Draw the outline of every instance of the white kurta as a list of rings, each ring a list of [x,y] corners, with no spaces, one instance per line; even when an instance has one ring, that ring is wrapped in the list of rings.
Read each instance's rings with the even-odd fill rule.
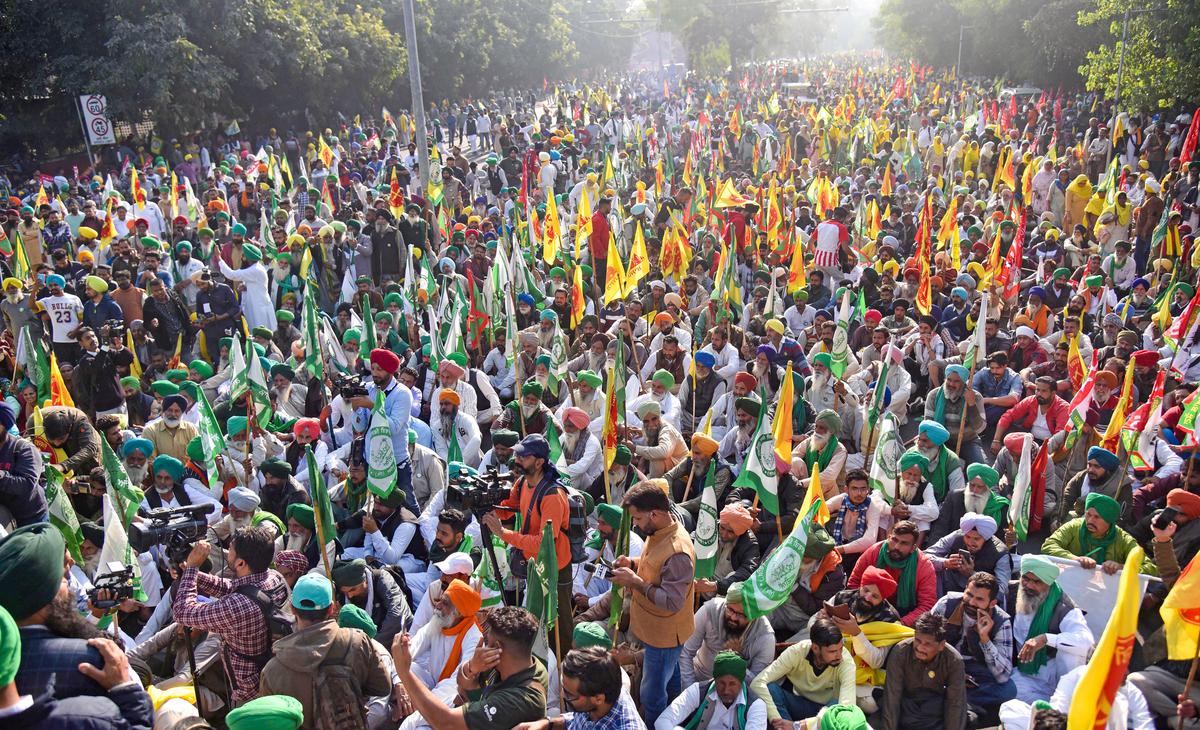
[[[234,271],[223,259],[219,259],[221,274],[230,280],[242,283],[245,287],[241,297],[241,308],[250,329],[260,326],[266,327],[273,331],[277,328],[275,310],[268,291],[268,272],[259,261],[249,267]]]

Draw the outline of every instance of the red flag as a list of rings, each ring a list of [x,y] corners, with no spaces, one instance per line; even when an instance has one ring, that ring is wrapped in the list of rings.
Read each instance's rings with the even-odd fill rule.
[[[1004,266],[997,276],[997,281],[1002,285],[1005,298],[1014,301],[1019,292],[1021,277],[1021,265],[1023,258],[1023,247],[1026,231],[1027,209],[1022,206],[1020,215],[1016,225],[1014,240],[1007,253]]]
[[[1044,515],[1044,499],[1046,484],[1046,470],[1049,459],[1049,438],[1042,444],[1031,465],[1030,476],[1030,512],[1029,529],[1031,533],[1040,529]]]
[[[477,348],[484,333],[488,327],[490,319],[488,315],[477,307],[475,279],[471,270],[468,266],[467,273],[469,300],[469,310],[466,322],[466,329],[469,347]]]
[[[1197,145],[1198,134],[1200,134],[1200,107],[1193,114],[1187,135],[1179,156],[1181,164],[1186,165],[1191,159]]]

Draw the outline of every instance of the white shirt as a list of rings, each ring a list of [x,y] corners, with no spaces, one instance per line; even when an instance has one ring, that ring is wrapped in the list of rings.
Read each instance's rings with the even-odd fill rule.
[[[67,334],[79,327],[83,309],[83,305],[79,297],[65,293],[58,296],[49,296],[39,300],[49,316],[51,323],[53,342],[60,344],[74,343],[76,341]]]
[[[667,707],[654,724],[654,730],[672,730],[683,725],[700,705],[703,690],[708,688],[709,683],[693,683]],[[715,689],[707,694],[707,699],[713,710],[708,726],[696,730],[736,730],[736,708],[747,703],[746,689],[744,686],[733,705],[728,707],[717,697]],[[767,728],[767,712],[765,704],[761,699],[753,698],[746,711],[746,728]]]

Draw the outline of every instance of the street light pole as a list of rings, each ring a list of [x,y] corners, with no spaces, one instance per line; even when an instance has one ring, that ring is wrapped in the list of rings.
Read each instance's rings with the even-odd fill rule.
[[[403,0],[407,57],[414,122],[416,127],[418,159],[418,179],[420,195],[425,196],[429,179],[429,153],[420,69],[416,30],[414,4],[413,0]]]
[[[961,65],[964,36],[965,30],[971,29],[975,26],[960,25],[960,32],[958,46],[958,52],[955,70],[956,78],[962,79]]]
[[[1123,75],[1123,66],[1126,49],[1127,35],[1130,12],[1129,8],[1125,8],[1123,15],[1121,45],[1118,63],[1118,73],[1115,92],[1114,109],[1114,116],[1119,113],[1119,108]]]

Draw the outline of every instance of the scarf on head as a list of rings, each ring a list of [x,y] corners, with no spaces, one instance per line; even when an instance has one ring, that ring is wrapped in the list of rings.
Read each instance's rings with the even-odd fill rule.
[[[842,503],[842,508],[835,517],[830,532],[836,543],[840,545],[857,539],[863,536],[867,527],[866,512],[870,505],[870,496],[859,505],[853,504],[847,496]],[[849,534],[843,533],[844,523],[848,513],[854,513],[853,531]]]
[[[1090,199],[1093,194],[1093,187],[1090,181],[1086,175],[1079,175],[1067,186],[1066,191],[1073,195],[1081,198]]]
[[[813,465],[815,461],[819,465],[817,471],[823,470],[827,467],[835,452],[838,445],[838,439],[831,435],[826,445],[819,453],[810,447],[806,449],[803,460],[809,470],[810,474],[813,472]]]
[[[906,559],[899,561],[893,561],[889,556],[885,544],[880,545],[876,561],[876,567],[898,571],[897,590],[895,595],[894,604],[898,611],[902,614],[906,613],[916,607],[916,587],[917,557],[915,549]]]
[[[457,669],[462,659],[462,647],[465,637],[475,622],[475,616],[464,617],[454,626],[442,628],[441,632],[443,636],[454,636],[454,642],[450,653],[439,675],[438,681],[450,678]]]
[[[1028,637],[1032,638],[1047,633],[1054,610],[1062,595],[1062,591],[1057,583],[1052,583],[1045,598],[1032,618],[1028,633]],[[1025,675],[1034,676],[1048,662],[1047,646],[1044,646],[1038,650],[1030,661],[1018,665],[1019,670]]]
[[[1087,529],[1085,520],[1080,519],[1079,529],[1079,537],[1082,553],[1079,557],[1091,557],[1098,563],[1104,562],[1109,548],[1117,537],[1117,528],[1115,524],[1110,526],[1105,535],[1099,538],[1093,538]]]

